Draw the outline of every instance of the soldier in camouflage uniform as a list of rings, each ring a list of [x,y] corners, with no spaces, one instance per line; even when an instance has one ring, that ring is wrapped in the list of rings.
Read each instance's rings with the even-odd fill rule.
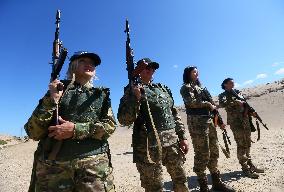
[[[232,78],[228,78],[223,81],[221,86],[225,91],[219,95],[219,103],[220,107],[224,107],[227,113],[227,123],[230,127],[233,133],[235,140],[237,144],[237,156],[240,164],[241,164],[243,172],[247,177],[252,178],[257,178],[260,176],[256,173],[262,173],[265,171],[256,167],[252,162],[250,153],[251,143],[251,128],[249,120],[249,116],[244,115],[244,102],[238,99],[232,94],[231,90],[234,89],[234,82]],[[239,97],[243,98],[239,90],[235,90]]]
[[[159,68],[159,64],[150,60],[149,58],[145,58],[138,61],[136,69],[143,63],[148,66],[139,74],[139,85],[133,87],[133,95],[127,88],[123,97],[121,98],[118,113],[118,120],[123,125],[128,126],[134,123],[133,132],[133,160],[140,175],[141,184],[146,192],[159,192],[163,190],[162,173],[162,165],[166,166],[167,170],[171,177],[173,182],[173,188],[175,192],[184,192],[189,191],[187,184],[186,174],[184,168],[184,156],[188,151],[188,146],[185,134],[185,129],[183,124],[174,105],[174,101],[170,89],[166,86],[159,83],[152,83],[152,77],[155,71],[155,70]],[[158,154],[157,143],[154,135],[153,130],[149,130],[143,117],[146,112],[142,107],[145,97],[141,94],[141,90],[146,95],[149,105],[150,111],[152,115],[153,121],[158,133],[158,138],[161,142],[162,150],[161,158]],[[147,154],[149,151],[152,162],[147,158]],[[149,143],[149,147],[147,147],[147,140]]]
[[[110,94],[109,89],[101,87],[97,88],[93,87],[92,80],[95,74],[95,67],[99,65],[101,61],[99,56],[93,53],[83,52],[76,52],[70,59],[69,68],[67,74],[67,80],[63,81],[55,80],[49,84],[49,90],[41,100],[26,124],[25,129],[29,137],[39,142],[38,147],[35,153],[34,167],[31,186],[29,191],[52,192],[70,192],[79,191],[83,192],[106,191],[115,191],[114,186],[107,138],[114,132],[116,123],[111,107]],[[54,111],[58,103],[59,109],[59,125],[55,125],[51,126]],[[57,86],[64,84],[64,91],[58,91]]]
[[[184,69],[183,79],[184,83],[181,88],[180,92],[183,98],[186,109],[188,126],[191,137],[194,150],[195,154],[194,161],[194,172],[197,174],[200,187],[200,191],[205,192],[209,191],[207,179],[205,171],[207,166],[211,174],[213,187],[214,190],[230,192],[234,190],[228,186],[223,183],[220,178],[220,173],[218,169],[218,163],[219,153],[217,133],[212,120],[210,112],[217,108],[209,102],[204,100],[203,91],[204,88],[201,85],[198,78],[198,72],[196,67],[188,67]],[[220,125],[223,130],[226,125]]]

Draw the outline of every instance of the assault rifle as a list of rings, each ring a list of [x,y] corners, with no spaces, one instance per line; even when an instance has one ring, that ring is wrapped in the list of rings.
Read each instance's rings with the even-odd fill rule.
[[[230,151],[229,146],[230,145],[231,145],[230,137],[228,136],[227,131],[226,129],[222,129],[223,132],[222,133],[223,139],[225,146],[226,149],[225,150],[221,147],[222,150],[226,157],[229,158],[230,156]],[[220,126],[224,124],[223,120],[218,110],[216,109],[215,108],[212,112],[213,116],[213,120],[215,127]],[[208,88],[204,88],[203,91],[203,98],[204,100],[209,102],[213,105],[215,105],[215,104],[211,95],[207,89]],[[228,144],[229,142],[229,145]]]
[[[53,42],[52,63],[52,69],[50,81],[51,82],[59,78],[60,72],[64,63],[68,53],[67,49],[63,47],[63,45],[62,40],[61,42],[59,38],[60,30],[59,32],[60,26],[60,22],[61,14],[60,10],[57,10],[56,17],[56,23],[55,21],[56,27],[55,34],[55,38]],[[46,151],[48,154],[48,159],[51,160],[55,160],[58,153],[61,147],[62,143],[62,141],[56,141],[54,145],[51,146],[51,139],[47,139],[46,146]],[[59,122],[59,114],[58,116],[59,111],[58,104],[56,104],[56,109],[53,114],[53,124],[58,126]],[[57,87],[58,91],[62,91],[64,87],[59,84]]]
[[[267,126],[263,121],[254,108],[250,106],[246,99],[244,97],[240,97],[233,88],[231,91],[231,92],[233,95],[234,96],[239,100],[244,102],[244,108],[245,108],[244,112],[244,116],[249,116],[250,120],[250,124],[253,132],[253,129],[255,132],[255,129],[252,122],[252,116],[256,118],[256,123],[257,127],[258,135],[257,141],[260,140],[260,130],[259,121],[262,124],[265,129],[269,130]]]
[[[56,24],[55,38],[53,42],[52,63],[52,69],[50,81],[51,82],[59,78],[59,75],[65,60],[68,52],[66,48],[64,48],[62,43],[59,38],[60,17],[61,12],[58,9],[56,15],[56,20],[55,24]],[[50,138],[48,136],[44,143],[44,151],[48,153],[48,159],[51,160],[55,160],[56,156],[60,149],[62,144],[62,141],[56,141],[55,145],[51,145],[53,138]],[[36,174],[37,159],[40,154],[37,150],[34,154],[34,159],[32,173],[30,184],[28,192],[35,192]],[[53,114],[53,120],[55,125],[59,124],[58,115],[58,105],[57,103],[56,108],[56,109]],[[58,91],[62,91],[63,90],[63,86],[59,86],[57,87]]]
[[[134,54],[133,50],[130,45],[130,34],[129,23],[127,19],[126,20],[126,28],[124,32],[125,32],[127,36],[126,45],[126,60],[128,75],[129,84],[126,88],[128,87],[130,91],[129,94],[133,94],[132,90],[132,86],[138,84],[137,78],[141,71],[143,71],[147,65],[147,64],[144,63],[136,68],[135,70],[134,65]],[[153,131],[156,141],[157,141],[159,161],[162,155],[162,149],[160,140],[158,134],[157,130],[153,121],[148,101],[145,93],[143,89],[141,89],[142,98],[141,103],[141,109],[146,113],[143,113],[143,118],[145,122],[147,131],[147,133]],[[147,158],[150,164],[151,163],[157,163],[157,161],[153,161],[150,156],[149,149],[148,136],[147,138]]]

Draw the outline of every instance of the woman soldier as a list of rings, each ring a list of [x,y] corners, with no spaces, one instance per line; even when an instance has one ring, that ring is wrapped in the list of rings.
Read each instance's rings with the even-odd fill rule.
[[[186,192],[188,191],[186,174],[184,168],[184,156],[188,151],[188,146],[185,134],[185,128],[178,115],[177,110],[174,106],[174,101],[170,89],[166,86],[159,83],[153,83],[152,80],[155,70],[159,68],[159,64],[150,60],[149,58],[144,58],[137,62],[137,65],[135,71],[139,70],[138,74],[139,78],[138,81],[139,85],[133,85],[131,93],[128,87],[120,102],[118,113],[118,119],[121,124],[128,126],[134,123],[133,132],[133,160],[140,174],[141,185],[145,190],[147,192],[163,192],[162,171],[162,164],[165,166],[173,181],[173,187],[175,192]],[[149,122],[149,113],[149,109],[152,118],[152,122]],[[162,149],[159,154],[159,142]],[[149,105],[146,104],[147,100]]]
[[[109,89],[100,87],[100,88],[93,87],[92,80],[95,75],[96,68],[101,62],[100,58],[97,54],[80,51],[74,54],[70,59],[69,68],[67,74],[67,80],[61,82],[57,79],[49,84],[49,90],[41,100],[28,121],[25,126],[26,131],[29,137],[40,142],[35,153],[34,167],[31,186],[30,191],[66,192],[77,191],[87,192],[100,191],[115,191],[113,182],[112,169],[110,162],[110,157],[107,140],[115,129],[115,119],[112,111],[110,97]],[[52,124],[54,110],[59,106],[59,124]],[[57,87],[64,85],[64,91],[58,91]]]
[[[219,103],[220,107],[224,107],[227,113],[227,122],[231,129],[233,133],[237,146],[237,157],[242,168],[244,175],[249,178],[258,179],[259,177],[258,173],[264,173],[264,170],[255,166],[252,161],[251,154],[251,133],[250,114],[245,112],[252,112],[246,110],[247,108],[245,102],[239,99],[244,97],[239,90],[234,89],[235,84],[233,78],[227,78],[222,82],[221,86],[225,91],[219,95]],[[256,116],[254,109],[251,115]]]
[[[207,166],[211,174],[212,180],[213,190],[223,191],[230,192],[234,191],[232,188],[226,185],[221,181],[220,177],[220,173],[217,166],[219,155],[218,141],[216,129],[211,118],[211,112],[217,108],[207,100],[204,94],[204,89],[201,84],[198,78],[198,71],[196,67],[188,67],[184,69],[183,78],[183,85],[180,91],[186,108],[188,128],[190,133],[195,154],[194,161],[194,172],[197,174],[200,187],[200,191],[205,192],[209,191],[207,179],[205,171]],[[221,128],[224,129],[226,125],[220,125]]]

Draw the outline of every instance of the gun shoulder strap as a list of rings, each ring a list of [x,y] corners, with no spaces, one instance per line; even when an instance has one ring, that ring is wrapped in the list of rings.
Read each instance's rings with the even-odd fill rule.
[[[144,102],[141,103],[141,108],[145,114],[143,116],[146,123],[146,127],[148,128],[148,126],[151,128],[154,134],[155,139],[157,143],[158,151],[158,158],[157,160],[153,160],[150,155],[149,148],[149,138],[147,134],[147,138],[146,145],[147,155],[147,159],[149,163],[154,164],[160,162],[162,158],[162,147],[158,132],[155,126],[155,123],[154,123],[150,108],[146,95],[145,94]],[[148,134],[148,131],[147,132]]]

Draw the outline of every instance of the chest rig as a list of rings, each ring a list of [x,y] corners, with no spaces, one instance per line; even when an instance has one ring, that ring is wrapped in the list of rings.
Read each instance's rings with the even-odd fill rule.
[[[73,87],[75,88],[70,88],[64,95],[60,102],[60,111],[59,113],[63,118],[73,122],[81,122],[98,121],[101,115],[102,111],[105,94],[102,89],[98,88],[90,88],[90,89],[82,87]]]
[[[171,110],[173,106],[173,99],[169,92],[165,87],[160,84],[151,84],[149,85],[145,85],[144,87],[145,93],[147,97],[151,113],[152,114],[153,120],[158,131],[159,132],[161,131],[175,128],[175,122]]]
[[[61,99],[59,103],[59,115],[64,119],[71,122],[76,123],[86,123],[90,122],[95,123],[100,120],[102,114],[108,109],[104,109],[105,99],[107,95],[106,90],[102,88],[84,87],[75,84],[68,87]],[[61,145],[60,150],[57,155],[56,159],[61,160],[67,160],[76,158],[80,158],[92,155],[94,155],[106,152],[108,149],[108,145],[107,141],[90,138],[87,138],[82,140],[68,139],[63,140]]]

